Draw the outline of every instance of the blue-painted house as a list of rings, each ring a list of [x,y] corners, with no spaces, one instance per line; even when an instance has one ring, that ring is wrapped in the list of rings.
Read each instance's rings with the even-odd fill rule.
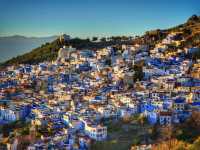
[[[147,116],[148,122],[151,124],[156,124],[158,119],[158,116],[156,112],[149,112]]]
[[[81,64],[78,66],[79,71],[90,71],[92,68],[88,62]]]
[[[147,119],[150,124],[154,124],[157,123],[158,116],[156,111],[158,108],[158,107],[153,105],[150,103],[140,103],[138,109],[139,107],[138,112],[140,113],[144,113],[144,114],[147,118]]]
[[[192,108],[200,111],[200,102],[198,101],[199,102],[194,102],[190,104],[191,109]]]
[[[173,101],[168,99],[165,99],[163,102],[163,109],[167,110],[172,108],[173,104]]]
[[[39,68],[42,72],[43,71],[47,70],[48,66],[46,65],[48,64],[42,63],[39,64]]]
[[[26,73],[30,73],[32,70],[32,66],[30,65],[24,67],[24,72]]]
[[[181,97],[177,98],[174,100],[174,105],[173,106],[175,111],[184,111],[185,110],[186,102],[185,98]]]

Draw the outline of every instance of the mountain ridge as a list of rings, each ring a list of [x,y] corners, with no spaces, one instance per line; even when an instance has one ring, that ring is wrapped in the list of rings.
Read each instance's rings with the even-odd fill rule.
[[[41,38],[47,38],[58,37],[58,35],[42,36],[28,36],[17,34],[13,35],[7,36],[0,36],[0,40],[2,38],[24,38],[28,39],[33,38],[38,38],[36,39]]]

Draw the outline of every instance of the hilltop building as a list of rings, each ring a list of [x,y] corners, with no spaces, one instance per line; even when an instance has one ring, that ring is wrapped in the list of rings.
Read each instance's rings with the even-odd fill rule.
[[[59,37],[60,42],[65,42],[70,40],[71,39],[69,35],[63,34]]]
[[[57,61],[61,61],[61,62],[65,61],[70,58],[72,52],[76,51],[76,48],[72,48],[72,46],[66,47],[67,46],[62,46],[64,47],[59,49],[61,50],[58,51],[58,54]]]

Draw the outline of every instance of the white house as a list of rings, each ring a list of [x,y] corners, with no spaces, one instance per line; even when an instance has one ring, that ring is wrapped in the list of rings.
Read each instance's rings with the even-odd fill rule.
[[[0,109],[0,117],[2,120],[11,121],[16,121],[17,119],[17,115],[16,117],[17,113],[16,115],[15,112],[11,110],[7,109]]]
[[[98,125],[93,124],[89,122],[84,122],[85,124],[85,133],[92,139],[99,141],[105,140],[107,137],[107,128],[106,126]]]

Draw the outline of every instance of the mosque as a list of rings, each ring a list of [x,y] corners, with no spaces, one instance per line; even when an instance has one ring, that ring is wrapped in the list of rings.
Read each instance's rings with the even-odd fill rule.
[[[71,53],[75,52],[76,50],[76,48],[74,48],[71,46],[63,46],[63,48],[60,48],[59,52],[58,50],[58,54],[57,61],[60,62],[64,62],[69,59],[70,59]]]

